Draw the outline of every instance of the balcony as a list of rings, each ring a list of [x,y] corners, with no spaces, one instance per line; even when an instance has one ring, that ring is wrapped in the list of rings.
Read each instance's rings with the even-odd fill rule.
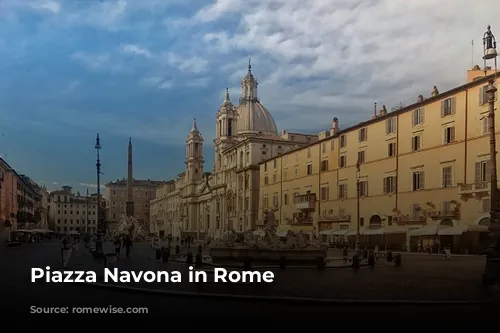
[[[311,225],[313,224],[313,220],[312,216],[298,213],[294,213],[293,217],[290,223],[290,224],[295,225]]]
[[[488,182],[480,182],[482,183],[462,184],[458,184],[458,192],[459,196],[465,197],[472,196],[483,196],[487,195],[490,191],[490,183]]]
[[[459,219],[460,214],[458,209],[453,209],[455,210],[435,211],[428,212],[428,216],[433,219],[443,219],[447,218],[452,219]]]
[[[318,217],[318,221],[319,223],[326,222],[350,222],[351,220],[351,216],[349,215],[342,215],[338,216],[332,215],[323,215]]]
[[[314,210],[315,208],[316,198],[316,194],[306,194],[302,195],[298,195],[294,197],[294,201],[295,207],[298,210]]]
[[[420,224],[425,224],[426,222],[426,216],[418,214],[413,214],[411,215],[406,215],[394,216],[393,218],[393,222],[394,222],[401,226],[403,225]]]

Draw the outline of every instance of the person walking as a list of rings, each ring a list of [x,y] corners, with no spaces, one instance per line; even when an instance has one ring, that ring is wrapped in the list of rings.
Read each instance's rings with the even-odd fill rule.
[[[133,245],[132,239],[131,239],[130,235],[128,235],[125,240],[123,246],[126,250],[126,257],[129,258],[130,256],[131,249]]]
[[[115,254],[118,259],[120,257],[121,241],[119,237],[117,238],[116,239],[114,243],[115,247]]]

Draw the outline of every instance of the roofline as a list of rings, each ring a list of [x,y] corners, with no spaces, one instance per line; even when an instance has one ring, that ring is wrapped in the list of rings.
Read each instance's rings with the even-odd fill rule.
[[[284,153],[265,160],[257,164],[260,165],[275,159],[302,149],[309,147],[334,139],[350,132],[367,126],[405,113],[419,108],[432,103],[443,98],[455,95],[460,92],[465,91],[471,88],[485,83],[489,80],[495,77],[498,73],[494,73],[473,81],[461,85],[439,94],[436,96],[432,96],[426,99],[421,102],[413,103],[395,111],[389,112],[383,116],[378,116],[369,120],[362,122],[342,130],[330,136],[292,150],[284,152]]]

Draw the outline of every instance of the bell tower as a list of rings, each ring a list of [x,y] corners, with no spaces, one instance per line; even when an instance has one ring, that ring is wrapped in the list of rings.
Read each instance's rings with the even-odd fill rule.
[[[203,157],[203,138],[201,134],[197,128],[196,119],[194,119],[192,128],[187,137],[186,142],[186,175],[189,182],[190,182],[202,179],[203,175],[203,166],[204,162]]]
[[[230,99],[229,89],[226,87],[224,100],[216,115],[216,139],[214,140],[215,146],[215,172],[220,172],[222,165],[221,156],[220,152],[228,148],[233,145],[236,139],[237,123],[237,113]]]

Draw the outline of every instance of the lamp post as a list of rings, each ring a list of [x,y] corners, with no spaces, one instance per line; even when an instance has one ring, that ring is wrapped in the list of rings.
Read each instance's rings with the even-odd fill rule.
[[[356,238],[355,249],[357,254],[359,253],[360,249],[360,163],[359,158],[356,164],[356,186],[357,206],[357,225]]]
[[[96,164],[97,184],[97,237],[95,245],[95,256],[98,257],[103,256],[103,243],[102,236],[105,231],[105,229],[102,223],[100,213],[101,213],[100,200],[100,177],[101,173],[100,152],[101,147],[99,135],[97,132],[95,148],[97,156]]]
[[[489,121],[490,149],[491,176],[490,181],[491,194],[490,199],[491,203],[490,214],[490,224],[489,228],[494,239],[487,250],[487,258],[486,265],[483,277],[483,283],[490,286],[498,284],[500,281],[500,217],[499,194],[498,190],[497,175],[495,119],[495,102],[497,89],[495,86],[497,67],[497,60],[496,41],[494,36],[491,31],[491,27],[488,25],[487,30],[484,34],[483,38],[484,56],[483,55],[485,75],[487,77],[487,61],[493,60],[494,66],[494,74],[488,80],[488,84],[485,91],[487,96],[489,111],[488,115]]]

